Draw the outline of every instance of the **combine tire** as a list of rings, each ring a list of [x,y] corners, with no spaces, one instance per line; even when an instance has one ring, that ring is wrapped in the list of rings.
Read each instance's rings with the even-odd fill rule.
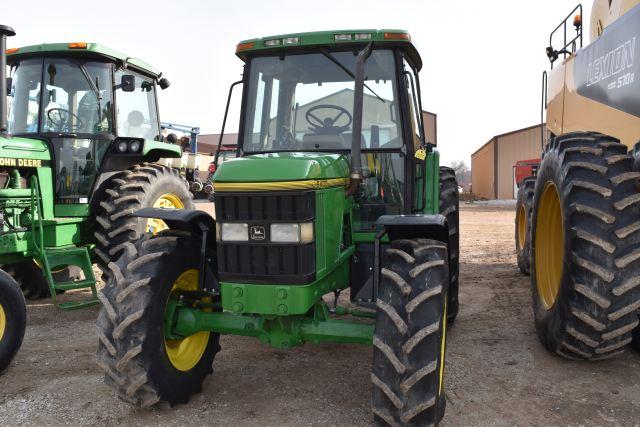
[[[631,171],[633,160],[627,153],[626,147],[614,138],[595,133],[569,133],[554,139],[546,148],[537,179],[532,218],[532,264],[531,272],[533,307],[537,332],[542,343],[549,351],[569,358],[582,359],[608,358],[620,353],[631,340],[631,334],[638,324],[637,310],[640,306],[640,220],[638,182],[640,173]]]
[[[422,426],[436,424],[444,416],[445,403],[443,384],[446,326],[446,296],[448,284],[448,258],[445,243],[423,239],[395,240],[386,252],[388,261],[381,271],[381,280],[377,302],[378,311],[373,342],[373,363],[371,376],[373,385],[372,407],[376,424],[394,426],[399,425]]]
[[[446,217],[449,228],[449,240],[448,245],[449,267],[448,320],[449,326],[453,323],[458,314],[459,308],[458,294],[459,288],[459,201],[458,184],[454,169],[447,167],[440,167],[440,185],[439,210],[442,215]]]
[[[201,391],[202,384],[206,376],[212,373],[212,363],[215,355],[219,350],[219,333],[201,332],[181,340],[165,340],[164,331],[165,312],[170,294],[178,289],[197,290],[200,253],[200,243],[197,238],[168,230],[156,236],[141,239],[135,243],[126,243],[122,257],[115,263],[108,264],[111,271],[110,279],[99,295],[102,305],[97,322],[99,342],[97,353],[98,363],[105,372],[105,382],[114,388],[121,399],[139,406],[148,407],[161,400],[173,405],[187,402],[192,395]]]
[[[117,260],[123,252],[124,244],[135,241],[143,234],[149,232],[154,234],[166,228],[165,223],[159,220],[138,218],[131,215],[138,209],[149,207],[158,207],[194,209],[192,197],[188,189],[188,183],[179,175],[178,171],[169,167],[151,163],[144,163],[122,172],[111,178],[104,191],[104,198],[96,208],[95,243],[95,251],[97,263],[103,273],[105,283],[109,274],[108,264],[113,260]]]
[[[531,214],[535,189],[535,184],[536,178],[532,176],[524,179],[521,184],[518,190],[517,197],[515,227],[515,234],[516,250],[518,267],[522,273],[528,275],[530,274],[531,254],[530,228],[531,226]]]
[[[16,281],[8,274],[4,271],[0,270],[0,373],[4,371],[9,365],[22,344],[26,325],[26,308],[24,298]]]

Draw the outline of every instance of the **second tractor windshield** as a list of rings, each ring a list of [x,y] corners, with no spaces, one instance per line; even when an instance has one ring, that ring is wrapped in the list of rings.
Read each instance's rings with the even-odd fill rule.
[[[328,53],[313,53],[258,57],[251,59],[248,94],[246,104],[243,146],[244,153],[283,151],[341,151],[350,149],[352,138],[355,66],[357,58],[352,50]],[[369,149],[401,148],[402,144],[397,98],[397,90],[394,55],[392,50],[374,50],[366,64],[362,132],[362,148]]]
[[[98,62],[83,62],[60,58],[47,59],[35,58],[25,60],[12,67],[12,84],[10,98],[9,131],[13,134],[38,133],[70,133],[85,134],[112,133],[112,107],[113,109],[111,65]]]

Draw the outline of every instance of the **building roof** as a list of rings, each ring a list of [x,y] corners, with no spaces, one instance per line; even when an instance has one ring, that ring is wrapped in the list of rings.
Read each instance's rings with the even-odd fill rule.
[[[479,152],[488,145],[494,141],[498,139],[509,135],[526,131],[539,127],[544,126],[544,122],[543,124],[538,124],[530,126],[516,130],[508,132],[493,136],[490,140],[485,143],[479,148],[471,154],[472,157]]]

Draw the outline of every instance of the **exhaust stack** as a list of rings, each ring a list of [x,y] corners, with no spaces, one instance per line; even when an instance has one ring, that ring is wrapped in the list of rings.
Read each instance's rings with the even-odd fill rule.
[[[11,27],[0,25],[0,135],[5,136],[7,135],[8,128],[7,117],[8,112],[7,101],[7,82],[6,69],[7,65],[6,56],[6,41],[7,37],[15,36],[15,32]]]

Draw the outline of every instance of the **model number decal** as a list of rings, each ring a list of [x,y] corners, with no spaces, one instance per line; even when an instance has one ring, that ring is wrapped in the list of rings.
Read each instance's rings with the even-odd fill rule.
[[[607,80],[633,67],[636,47],[636,36],[627,41],[623,44],[590,62],[588,65],[588,76],[587,87],[593,86],[603,80]],[[610,90],[622,87],[633,82],[635,73],[629,72],[606,86]]]
[[[607,27],[599,38],[590,45],[576,53],[574,72],[575,85],[578,93],[582,96],[633,115],[640,117],[640,99],[637,95],[640,91],[640,4],[636,6]]]

